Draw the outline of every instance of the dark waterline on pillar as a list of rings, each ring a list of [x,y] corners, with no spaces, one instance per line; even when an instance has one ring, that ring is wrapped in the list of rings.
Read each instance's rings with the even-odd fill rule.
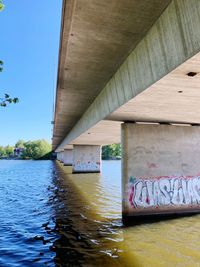
[[[94,173],[95,174],[96,173],[100,173],[100,171],[72,171],[73,174],[81,174]],[[65,164],[65,166],[66,166],[66,165]]]

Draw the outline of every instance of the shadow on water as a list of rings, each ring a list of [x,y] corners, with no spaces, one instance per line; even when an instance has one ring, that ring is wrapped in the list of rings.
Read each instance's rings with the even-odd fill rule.
[[[121,251],[119,248],[121,240],[119,239],[118,232],[121,227],[121,221],[119,220],[112,221],[103,219],[92,211],[90,204],[82,195],[81,191],[77,189],[60,167],[56,163],[53,179],[53,186],[47,189],[52,192],[49,202],[53,209],[54,209],[53,214],[54,227],[52,228],[48,226],[49,222],[43,225],[48,233],[56,233],[58,236],[57,240],[53,242],[53,244],[50,249],[57,254],[54,259],[56,266],[95,266],[102,266],[106,264],[106,266],[121,266],[117,259],[119,258]]]
[[[103,163],[102,176],[95,174],[76,175],[68,173],[67,168],[49,161],[0,161],[0,202],[1,206],[0,213],[0,266],[7,267],[77,266],[124,266],[138,266],[159,267],[174,266],[181,267],[186,266],[199,267],[200,257],[199,251],[200,247],[199,237],[200,215],[174,218],[167,218],[161,220],[155,217],[142,220],[143,221],[134,220],[131,227],[123,227],[121,219],[120,174],[120,163],[108,162]]]
[[[100,175],[86,176],[86,174],[77,176],[66,172],[61,165],[56,164],[53,178],[52,187],[48,189],[52,192],[49,203],[52,208],[54,227],[49,227],[48,223],[44,225],[47,232],[54,233],[57,237],[50,248],[55,254],[54,261],[56,266],[106,266],[110,267],[115,266],[161,266],[161,257],[167,262],[169,259],[168,253],[170,248],[173,255],[177,248],[177,239],[176,230],[182,233],[183,221],[177,221],[176,219],[181,218],[183,219],[189,217],[193,221],[193,214],[171,216],[134,218],[135,219],[126,221],[126,225],[122,224],[121,217],[107,218],[106,216],[102,216],[101,212],[97,213],[100,205],[105,204],[104,209],[106,210],[106,206],[109,199],[104,200],[103,190],[97,189],[101,182]],[[174,257],[169,258],[172,262],[176,261],[177,254],[175,253]],[[184,242],[187,242],[187,236],[182,236]],[[84,196],[85,191],[93,196]],[[98,198],[93,200],[94,195]],[[161,239],[161,232],[164,237]],[[187,221],[189,226],[191,221]],[[81,186],[77,186],[80,182]],[[169,243],[170,246],[165,246]],[[169,234],[172,234],[172,238]]]
[[[151,215],[141,216],[133,218],[134,217],[125,218],[121,221],[123,221],[123,228],[125,229],[128,227],[141,226],[139,225],[152,224],[162,222],[169,222],[178,219],[189,218],[199,214],[199,212],[190,212],[192,213],[178,214],[171,214]]]

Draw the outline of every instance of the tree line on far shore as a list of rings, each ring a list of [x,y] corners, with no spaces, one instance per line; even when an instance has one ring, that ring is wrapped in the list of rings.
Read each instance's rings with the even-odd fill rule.
[[[46,140],[42,139],[39,140],[32,141],[28,141],[20,140],[13,146],[8,145],[6,146],[0,146],[0,158],[12,158],[31,159],[47,159],[51,157],[51,146]]]
[[[52,149],[50,144],[45,140],[43,139],[39,139],[41,140],[29,141],[20,140],[13,146],[8,145],[6,146],[0,146],[0,158],[6,158],[31,159],[50,159],[52,155],[51,150]],[[110,145],[106,145],[102,147],[102,159],[106,160],[113,159],[120,159],[121,157],[121,145],[119,144],[114,144]]]

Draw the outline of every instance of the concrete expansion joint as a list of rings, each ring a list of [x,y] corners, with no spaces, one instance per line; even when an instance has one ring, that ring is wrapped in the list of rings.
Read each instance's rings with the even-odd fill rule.
[[[182,122],[173,122],[157,121],[124,121],[124,123],[128,123],[142,125],[164,125],[179,126],[200,126],[200,123],[196,123]]]

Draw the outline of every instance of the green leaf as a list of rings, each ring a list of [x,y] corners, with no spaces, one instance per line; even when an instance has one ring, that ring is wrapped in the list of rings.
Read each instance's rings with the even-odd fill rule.
[[[19,101],[19,99],[18,98],[14,98],[13,101],[13,103],[18,103]]]
[[[0,10],[1,12],[4,8],[4,5],[1,1],[0,3]]]

